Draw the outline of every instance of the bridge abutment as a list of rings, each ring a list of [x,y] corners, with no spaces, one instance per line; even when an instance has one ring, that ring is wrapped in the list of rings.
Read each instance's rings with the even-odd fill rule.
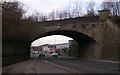
[[[10,42],[3,42],[2,45],[2,50],[3,48],[2,55],[2,63],[3,61],[2,65],[3,67],[17,62],[25,60],[29,58],[29,53],[28,55],[29,51],[29,46],[28,48],[29,45],[24,43],[23,41],[21,44],[21,41],[16,41],[12,42],[8,41]]]

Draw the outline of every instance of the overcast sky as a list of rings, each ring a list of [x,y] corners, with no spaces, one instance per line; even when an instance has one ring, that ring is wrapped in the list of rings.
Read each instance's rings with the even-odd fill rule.
[[[95,7],[96,5],[95,9],[98,10],[100,6],[100,5],[102,2],[103,1],[115,1],[113,0],[17,0],[19,1],[23,3],[24,4],[24,8],[27,9],[27,14],[31,15],[31,14],[35,12],[35,11],[40,12],[47,14],[54,10],[55,11],[59,11],[67,7],[68,7],[69,3],[71,6],[76,2],[82,2],[80,3],[82,7],[82,11],[86,12],[85,11],[86,6],[86,2],[92,2],[90,1],[95,2],[96,2]],[[59,36],[61,35],[58,36],[50,36],[43,38],[37,40],[32,43],[33,47],[34,46],[40,45],[48,43],[51,44],[60,43],[64,43],[69,42],[67,41],[72,39],[64,36]],[[16,0],[12,0],[15,1],[16,1]]]
[[[80,4],[82,7],[83,11],[85,11],[86,3],[87,2],[92,2],[90,1],[95,2],[97,3],[95,5],[97,10],[102,2],[102,1],[106,1],[104,0],[17,0],[23,3],[24,5],[25,3],[25,9],[27,9],[27,14],[30,14],[35,12],[35,11],[47,14],[48,13],[52,12],[53,10],[56,11],[60,11],[69,6],[69,5],[73,6],[71,5],[75,4],[76,1],[78,3],[81,2]]]

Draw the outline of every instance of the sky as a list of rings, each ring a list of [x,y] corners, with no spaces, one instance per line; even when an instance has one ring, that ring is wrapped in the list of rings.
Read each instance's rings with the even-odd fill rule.
[[[73,39],[66,36],[60,35],[53,35],[45,37],[44,37],[34,41],[34,43],[33,41],[31,45],[33,46],[37,46],[45,44],[57,44],[64,43],[68,43],[68,40],[73,40]]]

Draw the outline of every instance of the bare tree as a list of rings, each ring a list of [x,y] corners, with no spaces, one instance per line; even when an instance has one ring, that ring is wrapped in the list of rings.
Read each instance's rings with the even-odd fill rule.
[[[56,15],[55,11],[51,11],[53,12],[49,13],[49,19],[51,20],[55,20],[56,16]]]
[[[59,13],[59,14],[63,20],[64,19],[69,18],[69,10],[66,8]]]
[[[112,16],[119,16],[120,14],[120,7],[119,9],[120,5],[120,0],[119,2],[115,1],[117,2],[103,2],[101,6],[102,9],[109,10],[111,11]]]
[[[66,19],[68,15],[67,9],[66,11],[63,11],[63,15],[64,19]]]
[[[25,12],[24,8],[23,10],[23,5],[19,2],[3,2],[2,5],[3,10],[2,11],[3,14],[2,15],[3,19],[16,22],[16,21],[20,21],[22,19],[23,15]]]
[[[119,2],[115,2],[114,5],[114,11],[115,15],[114,13],[115,16],[120,16],[120,0]]]
[[[118,16],[120,16],[120,1],[118,2],[117,3],[117,4]]]
[[[60,20],[63,19],[63,12],[58,12],[57,15]]]
[[[86,9],[87,11],[86,17],[87,16],[95,16],[95,9],[94,11],[95,2],[89,2]]]
[[[81,8],[80,3],[76,2],[75,2],[73,11],[74,17],[76,17],[80,16],[80,15],[81,11],[80,13]]]
[[[41,16],[41,21],[47,21],[47,16],[45,15],[43,16]]]
[[[69,1],[68,10],[68,18],[69,18],[73,17],[71,16],[72,12],[71,11],[71,6]]]
[[[81,3],[76,3],[77,5],[77,13],[76,11],[77,16],[80,16],[82,13],[82,8],[80,4]]]

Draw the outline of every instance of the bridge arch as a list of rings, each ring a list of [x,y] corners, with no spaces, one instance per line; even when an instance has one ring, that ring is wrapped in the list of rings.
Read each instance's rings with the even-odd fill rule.
[[[50,31],[40,35],[35,36],[32,40],[31,43],[36,40],[43,37],[53,35],[63,35],[69,37],[73,39],[77,42],[77,46],[75,47],[79,47],[77,49],[79,50],[75,50],[73,51],[78,53],[74,55],[77,57],[85,58],[89,57],[93,57],[91,56],[94,54],[95,46],[96,42],[97,44],[96,40],[87,35],[76,31],[70,30],[53,30],[55,31]]]

